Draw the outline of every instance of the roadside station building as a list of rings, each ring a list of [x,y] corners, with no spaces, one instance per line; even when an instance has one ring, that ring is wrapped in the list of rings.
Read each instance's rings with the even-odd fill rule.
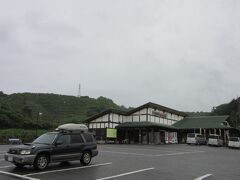
[[[172,126],[177,122],[183,119],[186,115],[185,113],[163,106],[149,102],[149,103],[143,105],[128,112],[113,110],[107,110],[92,117],[84,121],[88,124],[88,126],[90,131],[94,133],[97,141],[113,140],[114,139],[121,143],[132,143],[149,144],[172,143],[178,143],[177,132],[177,128]]]
[[[210,134],[218,134],[224,137],[225,143],[229,135],[229,131],[233,128],[227,123],[228,116],[215,116],[193,117],[189,117],[183,112],[172,109],[164,106],[149,102],[128,112],[110,109],[102,112],[85,120],[85,123],[88,125],[89,131],[93,132],[97,141],[110,142],[114,142],[134,144],[151,144],[174,143],[183,143],[186,139],[187,133],[194,133],[192,132],[203,134],[207,136]]]

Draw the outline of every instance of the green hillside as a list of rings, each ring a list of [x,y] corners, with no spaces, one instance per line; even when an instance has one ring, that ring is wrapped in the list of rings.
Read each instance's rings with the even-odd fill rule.
[[[240,98],[236,98],[238,99],[233,99],[232,101],[228,103],[222,104],[213,108],[211,114],[212,115],[230,115],[229,122],[233,127],[235,127],[239,128],[240,124]]]
[[[127,109],[123,106],[119,106],[110,99],[104,97],[100,97],[96,99],[88,97],[89,96],[79,97],[53,94],[27,93],[19,93],[15,94],[7,95],[0,91],[0,128],[27,128],[31,129],[37,126],[43,129],[47,129],[55,127],[59,124],[65,123],[69,122],[78,123],[91,116],[104,110],[111,108],[124,110]]]
[[[78,123],[91,116],[102,111],[110,108],[124,110],[128,110],[123,106],[119,106],[110,99],[104,97],[100,97],[96,99],[87,96],[79,97],[62,95],[52,94],[30,93],[19,93],[8,95],[0,91],[0,128],[16,128],[33,129],[37,127],[39,128],[46,129],[53,128],[60,124],[71,122]],[[214,107],[211,112],[185,112],[190,116],[222,115],[230,115],[229,123],[234,127],[239,126],[240,124],[240,98],[237,99],[233,99],[231,102]],[[40,111],[41,115],[38,115]]]

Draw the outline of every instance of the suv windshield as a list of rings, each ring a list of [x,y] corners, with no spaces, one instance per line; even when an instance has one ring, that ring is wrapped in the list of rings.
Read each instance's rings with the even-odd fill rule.
[[[33,143],[38,144],[52,144],[57,134],[58,133],[46,133],[40,136],[36,139],[33,141]]]
[[[229,140],[231,141],[238,142],[240,140],[236,137],[231,137]]]
[[[186,136],[192,138],[195,137],[195,134],[193,133],[191,133]]]
[[[219,139],[219,136],[214,135],[210,135],[209,138],[210,139]]]

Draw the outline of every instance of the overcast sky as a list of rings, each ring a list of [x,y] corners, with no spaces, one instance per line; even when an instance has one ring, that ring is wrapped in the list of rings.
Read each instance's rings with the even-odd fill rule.
[[[48,0],[30,1],[18,0],[12,1],[0,0],[0,90],[8,94],[19,92],[30,92],[53,93],[68,95],[77,95],[79,82],[82,86],[82,95],[87,95],[94,98],[104,96],[112,99],[116,104],[136,107],[150,101],[179,110],[188,111],[210,111],[212,107],[227,102],[240,95],[240,0],[118,0],[80,0],[72,1]]]

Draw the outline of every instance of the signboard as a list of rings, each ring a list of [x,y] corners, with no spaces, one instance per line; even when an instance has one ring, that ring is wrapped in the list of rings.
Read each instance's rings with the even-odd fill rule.
[[[105,137],[110,138],[117,138],[117,129],[112,128],[108,128],[106,129],[107,133],[106,132],[107,136]]]
[[[154,115],[161,118],[166,118],[167,116],[167,114],[163,112],[153,111],[152,110],[152,115]]]
[[[177,132],[165,132],[165,143],[168,143],[166,144],[171,143],[178,143],[177,136]]]

